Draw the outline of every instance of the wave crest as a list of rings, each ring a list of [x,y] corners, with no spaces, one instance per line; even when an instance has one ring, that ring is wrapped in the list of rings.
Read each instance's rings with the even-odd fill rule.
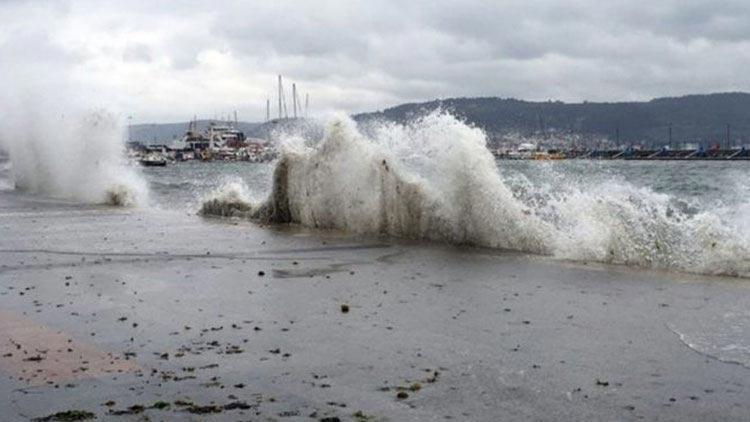
[[[686,213],[674,205],[674,198],[625,183],[607,181],[584,188],[569,186],[562,190],[526,187],[526,192],[514,191],[502,176],[494,158],[487,148],[485,134],[444,113],[432,113],[409,125],[381,124],[366,128],[366,136],[349,118],[338,118],[328,125],[322,140],[310,147],[296,139],[288,142],[275,169],[272,192],[267,200],[256,205],[233,197],[205,202],[201,212],[206,215],[238,215],[266,223],[292,223],[314,228],[335,229],[361,234],[384,235],[521,251],[580,261],[593,261],[712,274],[750,276],[750,249],[746,240],[736,234],[736,228],[715,212]]]

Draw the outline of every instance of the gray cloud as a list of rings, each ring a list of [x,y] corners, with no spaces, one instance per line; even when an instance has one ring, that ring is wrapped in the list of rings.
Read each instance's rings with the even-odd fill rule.
[[[453,96],[497,95],[542,100],[627,100],[710,91],[750,90],[750,48],[750,3],[743,1],[664,0],[657,2],[615,0],[604,2],[594,0],[460,1],[276,1],[154,2],[140,0],[126,5],[73,0],[65,2],[0,2],[0,17],[5,22],[32,21],[36,24],[0,27],[0,59],[33,63],[44,69],[55,67],[78,83],[91,85],[91,92],[107,93],[112,102],[144,119],[180,119],[195,113],[209,115],[238,108],[248,118],[263,118],[266,97],[275,95],[275,75],[281,73],[311,94],[316,112],[342,109],[352,112],[376,109],[402,102]]]

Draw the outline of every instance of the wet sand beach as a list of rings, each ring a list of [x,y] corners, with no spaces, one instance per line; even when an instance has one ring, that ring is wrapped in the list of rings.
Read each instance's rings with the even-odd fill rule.
[[[491,250],[346,236],[340,234],[262,227],[243,221],[205,219],[185,213],[87,206],[4,191],[0,193],[0,396],[5,420],[28,420],[73,410],[92,413],[100,420],[583,420],[740,420],[750,414],[747,362],[727,348],[748,343],[743,330],[750,290],[746,281],[553,260],[543,257]]]

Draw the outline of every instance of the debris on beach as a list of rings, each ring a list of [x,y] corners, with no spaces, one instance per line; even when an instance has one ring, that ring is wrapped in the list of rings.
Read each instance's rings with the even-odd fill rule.
[[[88,420],[95,419],[95,414],[87,411],[75,410],[69,410],[60,412],[44,417],[33,419],[33,421],[38,422],[64,422],[83,421]]]

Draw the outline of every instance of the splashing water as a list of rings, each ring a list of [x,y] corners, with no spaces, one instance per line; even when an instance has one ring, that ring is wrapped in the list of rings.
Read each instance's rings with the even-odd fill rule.
[[[98,112],[57,114],[58,118],[48,119],[32,119],[19,114],[7,117],[0,126],[0,141],[8,151],[15,188],[20,190],[90,203],[124,206],[144,205],[148,199],[148,186],[135,169],[128,166],[124,161],[122,153],[122,132],[116,116],[104,111]]]
[[[9,161],[2,155],[2,151],[0,151],[0,191],[13,189],[13,185],[10,180],[11,166]]]
[[[507,178],[503,177],[486,145],[486,137],[482,131],[468,126],[447,114],[433,113],[409,125],[381,124],[368,128],[365,136],[349,118],[339,118],[330,123],[322,140],[311,146],[299,138],[287,139],[275,171],[272,192],[265,202],[254,204],[244,195],[215,196],[204,203],[203,214],[246,216],[263,222],[300,224],[308,227],[343,230],[355,233],[431,240],[552,255],[561,259],[594,261],[722,275],[750,276],[750,248],[741,228],[741,218],[736,208],[688,211],[669,196],[617,180],[605,180],[583,186],[528,185],[524,189],[512,188]]]
[[[229,180],[224,183],[214,190],[203,203],[199,212],[202,215],[209,216],[232,217],[252,217],[253,208],[251,205],[252,200],[247,187],[241,180]]]

